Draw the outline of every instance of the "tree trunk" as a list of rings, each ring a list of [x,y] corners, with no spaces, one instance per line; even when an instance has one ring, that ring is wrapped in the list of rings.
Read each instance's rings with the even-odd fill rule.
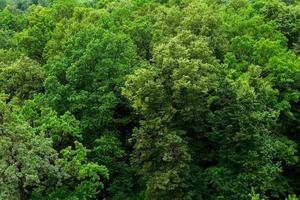
[[[24,186],[24,178],[23,177],[19,178],[19,180],[18,184],[19,190],[20,200],[27,200],[27,197],[26,192]]]

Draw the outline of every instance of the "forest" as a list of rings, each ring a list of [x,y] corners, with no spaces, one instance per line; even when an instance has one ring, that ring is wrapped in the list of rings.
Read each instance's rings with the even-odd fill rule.
[[[296,0],[0,0],[0,200],[300,200],[300,1]]]

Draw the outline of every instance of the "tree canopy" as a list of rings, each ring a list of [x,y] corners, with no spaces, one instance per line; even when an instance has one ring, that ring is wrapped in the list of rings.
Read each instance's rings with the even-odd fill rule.
[[[7,200],[144,200],[297,200],[300,195],[300,165],[299,161],[300,127],[300,2],[296,0],[65,0],[0,0],[0,199]]]

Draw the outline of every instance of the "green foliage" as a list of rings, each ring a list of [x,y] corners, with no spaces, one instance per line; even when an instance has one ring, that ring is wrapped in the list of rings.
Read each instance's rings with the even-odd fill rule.
[[[96,199],[123,200],[165,200],[169,199],[228,200],[298,199],[300,192],[299,134],[300,128],[300,56],[300,1],[285,0],[94,0],[0,0],[0,199],[41,200],[91,200]]]
[[[30,100],[25,100],[23,108],[22,106],[21,112],[25,119],[27,121],[39,132],[44,134],[48,137],[52,138],[54,145],[57,149],[62,149],[73,143],[77,139],[82,139],[81,131],[79,121],[75,119],[75,117],[69,112],[64,113],[64,114],[59,116],[51,107],[47,106],[47,101],[41,96],[36,95],[34,99]]]
[[[28,188],[37,187],[42,185],[46,186],[49,182],[47,182],[53,178],[59,180],[61,177],[59,167],[55,164],[58,160],[57,152],[52,147],[52,140],[43,136],[42,134],[37,134],[33,128],[19,117],[14,110],[17,109],[13,104],[5,104],[5,97],[1,95],[0,107],[1,105],[0,114],[0,151],[1,149],[0,158],[0,195],[1,199],[26,199],[28,195]]]
[[[146,195],[146,199],[164,199],[168,197],[172,197],[172,199],[188,199],[190,195],[187,191],[188,185],[187,180],[189,172],[189,163],[191,160],[191,156],[188,150],[186,138],[187,130],[180,125],[187,123],[195,118],[194,113],[202,114],[205,110],[202,97],[206,96],[210,90],[217,85],[216,78],[217,69],[209,63],[216,63],[211,51],[207,46],[208,44],[204,38],[196,38],[189,32],[184,32],[176,37],[171,39],[168,43],[159,45],[154,51],[154,66],[149,66],[138,70],[132,75],[128,79],[125,85],[124,93],[132,103],[133,107],[146,119],[140,122],[140,129],[136,129],[133,134],[135,141],[135,150],[133,154],[133,161],[139,165],[142,165],[141,172],[144,176],[148,177]],[[195,51],[202,52],[199,54]]]
[[[14,31],[10,30],[0,29],[0,40],[1,38],[0,45],[1,43],[0,49],[8,49],[15,48],[16,44],[15,44],[16,42],[14,40],[14,33],[15,35]]]
[[[49,6],[51,4],[52,0],[5,0],[6,5],[15,7],[16,8],[20,10],[25,11],[32,5],[34,5]]]
[[[91,130],[104,129],[113,122],[113,111],[120,101],[118,94],[119,88],[123,82],[123,78],[130,70],[135,60],[135,55],[133,46],[129,38],[125,35],[112,33],[93,27],[86,27],[83,31],[75,34],[67,40],[63,48],[64,54],[56,56],[50,59],[46,66],[48,77],[45,82],[46,92],[50,105],[54,107],[59,113],[70,111],[80,120],[83,128],[87,130]]]
[[[4,9],[6,7],[7,3],[7,1],[5,0],[0,0],[0,10]]]
[[[31,58],[36,60],[41,61],[42,59],[43,50],[46,44],[50,37],[51,31],[53,28],[53,20],[49,10],[40,6],[33,6],[28,9],[28,14],[27,19],[29,24],[28,28],[23,29],[23,31],[18,34],[17,39],[18,44],[18,48],[24,52]]]
[[[34,95],[43,91],[44,74],[41,67],[37,62],[26,57],[22,57],[17,60],[11,64],[7,65],[5,63],[1,63],[0,72],[0,90],[8,94],[12,97],[14,96],[24,100],[27,99],[32,98]]]
[[[96,163],[91,162],[87,160],[87,154],[90,152],[80,143],[75,141],[75,151],[70,146],[62,151],[63,158],[62,165],[70,177],[75,178],[75,180],[69,180],[71,187],[74,187],[74,191],[72,192],[71,196],[65,199],[84,199],[82,200],[91,199],[95,199],[96,196],[100,189],[103,189],[103,183],[101,183],[101,179],[108,179],[108,170],[105,166],[99,165]]]
[[[299,31],[300,15],[299,13],[300,9],[299,5],[290,5],[279,1],[275,1],[269,4],[268,4],[264,7],[263,11],[267,19],[273,20],[277,22],[279,30],[285,35],[288,40],[288,44],[290,48],[293,48],[299,55]]]

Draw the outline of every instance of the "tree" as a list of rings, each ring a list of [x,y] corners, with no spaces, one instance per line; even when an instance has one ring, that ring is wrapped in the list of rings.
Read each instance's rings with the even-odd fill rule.
[[[49,180],[53,179],[60,180],[60,171],[57,164],[58,158],[58,154],[52,147],[52,140],[36,133],[32,127],[31,127],[15,113],[15,106],[5,103],[6,97],[1,94],[0,107],[0,151],[1,149],[0,158],[0,195],[1,199],[14,199],[27,200],[30,190],[41,185],[48,186]]]
[[[188,182],[189,172],[191,157],[190,148],[187,142],[188,138],[188,130],[183,127],[184,120],[199,119],[193,115],[195,113],[200,116],[206,111],[202,100],[216,84],[216,67],[209,63],[215,63],[215,59],[211,56],[212,52],[207,46],[207,43],[204,38],[197,38],[189,32],[184,32],[176,37],[171,39],[167,43],[159,45],[155,48],[154,57],[154,64],[137,70],[135,73],[129,76],[124,88],[123,93],[130,101],[133,107],[142,117],[139,128],[134,130],[133,135],[134,143],[134,151],[132,157],[132,162],[138,166],[140,174],[146,182],[146,188],[145,199],[164,199],[168,198],[177,199],[190,199],[190,194]],[[195,55],[195,51],[203,52]]]
[[[17,37],[17,41],[18,47],[22,52],[26,53],[27,56],[40,62],[44,61],[43,60],[43,50],[45,47],[46,43],[50,38],[52,29],[54,28],[54,22],[51,10],[38,5],[33,5],[28,10],[27,18],[29,26],[22,30],[22,32],[18,33]]]
[[[299,136],[300,124],[300,110],[299,7],[300,0],[112,0],[0,0],[0,94],[0,120],[0,199],[55,200],[59,199],[78,200],[107,199],[111,200],[170,199],[224,200],[273,199],[296,199],[300,192]]]
[[[94,156],[88,159],[107,167],[110,171],[110,181],[104,181],[104,192],[98,195],[107,196],[107,193],[113,193],[116,195],[123,195],[123,193],[130,193],[131,189],[127,189],[124,185],[131,181],[132,170],[126,162],[128,158],[122,153],[111,154],[112,163],[104,160],[113,150],[122,151],[127,142],[128,135],[130,131],[127,124],[131,122],[128,116],[129,110],[128,106],[120,94],[120,88],[123,84],[125,75],[129,74],[137,61],[134,45],[128,35],[122,32],[116,33],[112,30],[108,30],[99,26],[95,26],[95,19],[100,21],[102,16],[106,16],[107,12],[95,12],[88,8],[74,8],[73,17],[61,21],[57,24],[52,36],[51,40],[47,42],[44,54],[48,61],[45,67],[47,78],[45,82],[45,97],[51,108],[60,116],[67,112],[73,115],[80,123],[80,127],[82,131],[82,145],[90,147]],[[100,141],[104,140],[108,142],[112,142],[110,148],[106,149],[106,144]],[[120,141],[124,141],[125,145],[120,145]],[[123,174],[119,175],[120,169],[125,170],[120,173]],[[124,173],[129,171],[129,175]]]
[[[4,93],[9,94],[10,98],[17,97],[22,100],[33,98],[34,95],[43,91],[44,74],[40,65],[36,62],[26,57],[21,57],[14,62],[9,64],[2,63],[2,65],[0,68],[0,90]]]
[[[118,91],[124,77],[129,71],[135,60],[135,54],[134,49],[130,40],[125,34],[114,34],[94,27],[90,27],[76,34],[68,40],[64,47],[64,55],[55,56],[48,62],[46,67],[48,75],[45,84],[46,90],[46,94],[49,100],[50,105],[54,107],[58,113],[62,113],[68,110],[72,113],[80,120],[82,125],[85,130],[90,131],[102,129],[102,131],[113,122],[114,108],[116,108],[120,101],[118,95]]]
[[[22,16],[20,12],[14,8],[10,7],[6,7],[2,10],[0,10],[0,29],[10,29],[15,31],[19,31],[23,29],[24,25],[24,16]]]
[[[263,69],[252,64],[261,65],[273,55],[273,51],[281,51],[278,45],[275,49],[270,47],[270,51],[256,50],[252,57],[256,62],[243,62],[244,69],[237,68],[233,65],[228,67],[219,63],[215,56],[217,56],[205,32],[175,28],[181,25],[181,19],[186,23],[184,16],[177,7],[170,7],[170,20],[160,31],[169,33],[153,47],[153,58],[150,65],[143,66],[128,77],[123,93],[140,116],[140,126],[133,131],[134,149],[132,156],[132,161],[138,168],[146,187],[145,194],[145,199],[164,199],[168,198],[177,199],[193,198],[198,199],[248,199],[251,187],[258,189],[262,196],[268,193],[275,197],[280,196],[288,190],[287,181],[281,172],[283,166],[296,164],[297,160],[295,143],[274,131],[273,127],[279,118],[280,109],[277,107],[281,97],[277,90],[272,88],[274,79],[262,78]],[[241,52],[238,48],[231,48],[246,57],[248,48],[244,48],[246,53]],[[248,27],[253,29],[254,34],[268,34],[264,32],[260,33],[253,27]],[[194,182],[202,184],[198,187],[193,187]],[[241,44],[248,41],[241,38]],[[269,51],[271,55],[265,54]]]
[[[14,31],[8,30],[6,30],[0,29],[0,40],[1,38],[0,44],[1,44],[0,48],[2,49],[6,49],[15,48],[16,45],[14,39],[14,33],[15,35]]]
[[[73,145],[74,141],[82,139],[82,132],[80,127],[80,123],[69,111],[59,116],[49,105],[46,99],[41,95],[36,95],[33,99],[27,100],[24,102],[20,112],[26,121],[38,132],[48,137],[51,137],[53,141],[53,145],[57,150],[61,150],[71,145]]]
[[[98,194],[103,187],[102,179],[109,179],[109,174],[108,169],[104,166],[88,161],[87,157],[88,151],[80,142],[75,142],[75,148],[73,151],[72,147],[68,147],[62,151],[63,160],[62,160],[61,164],[63,167],[65,172],[68,173],[69,179],[66,180],[69,182],[65,182],[64,186],[54,192],[54,194],[50,194],[50,199],[54,197],[55,198],[63,198],[68,200],[77,199],[81,199],[86,200],[91,199],[95,199]],[[63,192],[61,197],[61,189]],[[67,191],[71,190],[72,192]]]
[[[275,1],[269,3],[263,2],[246,4],[239,9],[231,10],[229,13],[228,23],[234,22],[234,24],[230,24],[229,34],[232,35],[230,50],[225,57],[225,61],[230,67],[238,70],[242,73],[252,64],[259,65],[262,70],[262,76],[274,86],[279,92],[278,102],[276,107],[281,111],[274,132],[287,136],[299,145],[299,139],[295,133],[298,132],[298,114],[299,86],[298,84],[300,64],[297,55],[287,47],[292,48],[290,40],[294,40],[290,36],[288,32],[294,30],[282,26],[294,26],[292,21],[298,17],[287,10],[290,9],[296,9],[281,3]],[[294,177],[298,170],[298,165],[284,168],[285,174],[290,174],[286,177],[290,176]],[[292,178],[288,178],[292,187],[297,189],[298,182]],[[284,22],[283,18],[290,19]],[[291,15],[287,18],[282,16]],[[284,14],[281,10],[285,10]]]
[[[279,1],[273,1],[270,3],[266,3],[263,9],[264,14],[267,19],[276,21],[278,25],[279,30],[286,36],[288,40],[288,44],[289,48],[294,49],[297,54],[299,55],[299,41],[300,36],[299,33],[299,25],[300,13],[299,15],[300,8],[298,4],[298,6],[294,4],[287,4],[283,2]]]

